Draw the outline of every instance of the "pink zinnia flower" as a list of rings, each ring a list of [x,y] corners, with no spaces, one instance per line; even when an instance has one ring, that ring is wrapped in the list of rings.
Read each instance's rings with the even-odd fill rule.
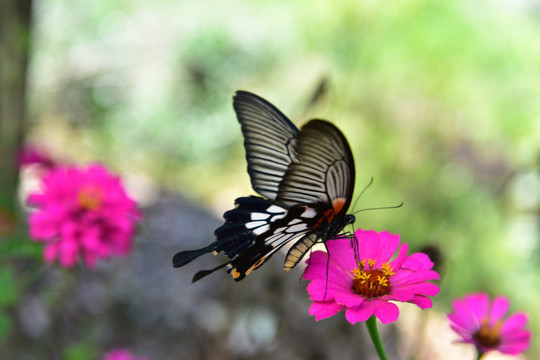
[[[97,258],[126,255],[130,251],[136,222],[140,220],[141,215],[134,201],[128,197],[118,177],[114,176],[102,165],[97,164],[82,168],[71,166],[59,166],[51,170],[42,180],[43,191],[30,194],[28,203],[38,209],[30,215],[29,222],[31,237],[46,244],[44,254],[45,261],[50,263],[58,259],[61,266],[70,267],[75,265],[79,255],[89,268],[95,265]]]
[[[484,293],[467,295],[463,300],[459,299],[453,301],[454,312],[448,315],[451,327],[461,338],[460,342],[471,344],[475,345],[480,355],[491,350],[497,350],[503,353],[516,355],[526,350],[530,343],[531,332],[525,329],[528,320],[526,314],[522,313],[516,313],[503,320],[503,317],[509,309],[509,300],[503,296],[496,297],[491,304],[488,295]]]
[[[330,317],[344,309],[346,318],[351,324],[367,320],[373,315],[383,323],[388,323],[397,320],[399,313],[398,307],[390,301],[409,302],[417,305],[422,309],[431,307],[433,302],[426,296],[435,296],[439,290],[438,286],[427,281],[439,279],[439,275],[431,269],[433,264],[425,254],[417,253],[407,256],[408,243],[403,243],[396,257],[391,260],[400,246],[400,237],[386,232],[364,231],[360,229],[355,233],[356,239],[337,239],[325,242],[330,256],[324,251],[315,251],[307,261],[308,266],[303,277],[311,281],[307,287],[312,303],[309,313],[316,316],[316,321]]]
[[[120,349],[115,349],[110,351],[105,354],[102,360],[146,360],[146,358],[134,356],[128,349],[122,348],[118,348]]]

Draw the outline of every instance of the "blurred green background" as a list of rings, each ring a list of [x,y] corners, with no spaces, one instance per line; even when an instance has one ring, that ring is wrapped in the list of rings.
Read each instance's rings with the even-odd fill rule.
[[[241,132],[232,107],[232,94],[239,89],[252,91],[272,102],[299,126],[312,117],[329,119],[344,132],[353,149],[357,170],[356,195],[374,176],[374,184],[362,195],[356,209],[405,203],[401,209],[361,212],[357,218],[356,227],[396,232],[416,250],[428,245],[438,246],[443,256],[441,290],[435,301],[437,311],[448,312],[452,298],[479,291],[510,296],[513,311],[526,310],[530,317],[530,327],[537,335],[540,331],[538,300],[540,296],[540,172],[540,1],[461,0],[449,1],[412,0],[296,1],[243,0],[225,1],[135,1],[117,0],[85,2],[44,0],[34,2],[34,23],[28,87],[29,125],[25,141],[45,147],[56,158],[74,161],[103,161],[135,183],[134,189],[163,189],[180,193],[219,216],[240,196],[253,193],[247,176]],[[540,357],[536,334],[529,352],[531,359]]]

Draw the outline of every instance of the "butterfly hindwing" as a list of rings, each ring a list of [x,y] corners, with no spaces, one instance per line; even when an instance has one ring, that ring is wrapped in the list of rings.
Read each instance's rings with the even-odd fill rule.
[[[311,232],[301,237],[289,250],[286,257],[284,265],[284,270],[288,271],[292,269],[300,262],[303,257],[313,246],[316,243],[320,240],[320,236],[315,232]]]
[[[316,211],[305,206],[297,206],[285,209],[272,202],[259,197],[250,196],[236,199],[236,207],[224,214],[225,223],[215,231],[216,240],[209,246],[200,250],[182,252],[178,254],[190,254],[209,249],[217,253],[222,252],[231,260],[212,269],[198,272],[194,277],[195,281],[213,272],[226,266],[235,280],[239,281],[264,263],[277,251],[292,240],[310,231],[316,220],[313,215]]]
[[[276,199],[278,203],[288,206],[301,203],[319,203],[332,205],[337,213],[347,210],[352,196],[355,174],[353,157],[349,145],[340,131],[332,124],[323,120],[310,120],[299,133],[296,150],[298,154],[299,161],[291,164],[280,185],[278,195]]]

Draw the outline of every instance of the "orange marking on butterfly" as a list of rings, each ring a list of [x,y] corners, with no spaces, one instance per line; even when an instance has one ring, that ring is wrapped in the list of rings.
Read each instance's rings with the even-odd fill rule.
[[[233,269],[232,269],[231,273],[234,279],[236,279],[240,277],[241,273],[235,268]]]
[[[244,275],[247,276],[254,270],[261,266],[264,262],[267,257],[268,256],[264,256],[264,257],[260,259],[248,269],[246,271]],[[241,274],[235,267],[231,272],[233,276],[234,279],[239,278]]]
[[[250,271],[251,271],[259,267],[263,264],[267,257],[265,255],[264,257],[258,260],[249,270]]]
[[[332,206],[336,214],[340,213],[343,209],[346,203],[346,198],[337,198],[332,201]]]
[[[323,221],[326,221],[328,223],[332,222],[335,216],[335,212],[333,209],[329,209],[325,211],[322,217],[318,219],[314,226],[315,227],[322,225]]]
[[[324,212],[324,217],[329,223],[333,221],[335,214],[334,210],[333,209],[329,209]]]

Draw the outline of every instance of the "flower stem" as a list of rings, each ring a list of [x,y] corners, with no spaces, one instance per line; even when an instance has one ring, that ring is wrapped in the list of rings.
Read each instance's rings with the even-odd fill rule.
[[[368,329],[371,339],[374,345],[380,360],[387,360],[387,356],[386,356],[382,342],[378,332],[376,322],[376,316],[372,316],[366,321],[366,325]]]
[[[484,353],[479,351],[478,352],[477,360],[479,360],[483,357]]]

